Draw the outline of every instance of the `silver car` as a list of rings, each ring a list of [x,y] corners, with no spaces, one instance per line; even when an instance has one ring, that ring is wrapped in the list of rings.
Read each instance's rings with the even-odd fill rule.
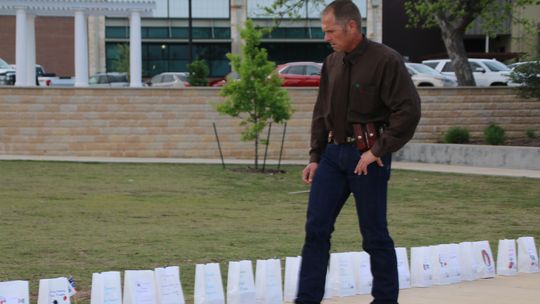
[[[453,87],[457,86],[457,82],[454,77],[444,75],[440,73],[434,69],[426,65],[417,63],[406,63],[406,67],[416,87]]]
[[[149,85],[153,87],[163,87],[178,88],[182,88],[190,85],[189,84],[187,78],[189,77],[188,73],[180,72],[166,72],[157,75],[152,78]]]
[[[129,82],[128,78],[127,73],[110,72],[108,73],[98,73],[89,78],[89,86],[94,87],[129,87]]]

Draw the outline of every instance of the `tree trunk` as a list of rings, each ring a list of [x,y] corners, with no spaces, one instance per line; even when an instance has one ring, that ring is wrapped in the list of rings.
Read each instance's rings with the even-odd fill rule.
[[[255,169],[258,170],[258,150],[259,138],[259,134],[256,134],[255,143]]]
[[[459,86],[474,86],[476,85],[471,68],[468,62],[467,54],[464,45],[463,41],[465,29],[463,28],[455,28],[446,22],[437,18],[436,18],[441,30],[444,43],[449,57],[452,63]]]

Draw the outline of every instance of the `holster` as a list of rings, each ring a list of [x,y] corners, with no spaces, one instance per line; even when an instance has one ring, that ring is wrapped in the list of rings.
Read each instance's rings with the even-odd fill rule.
[[[367,123],[352,123],[355,142],[357,147],[361,152],[365,152],[371,149],[380,135],[380,131],[372,121]]]

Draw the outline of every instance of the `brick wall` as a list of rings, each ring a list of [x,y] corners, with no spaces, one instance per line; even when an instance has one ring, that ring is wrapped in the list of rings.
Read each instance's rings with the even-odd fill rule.
[[[240,142],[239,120],[220,115],[211,106],[223,100],[215,88],[161,89],[79,89],[67,88],[51,89],[4,87],[0,89],[0,154],[9,155],[136,157],[214,158],[219,156],[212,123],[216,123],[225,157],[231,159],[253,159],[253,142]],[[473,138],[481,139],[483,129],[491,122],[496,122],[506,129],[509,137],[524,137],[526,129],[532,128],[540,134],[540,102],[518,99],[509,88],[469,88],[465,89],[421,89],[423,116],[413,142],[437,142],[447,128],[458,125],[468,127]],[[316,93],[316,89],[302,88],[289,89],[295,112],[288,124],[283,153],[283,159],[302,160],[307,158],[311,113]],[[272,128],[268,159],[278,159],[284,126],[275,124]],[[264,147],[260,147],[260,156],[264,154]]]

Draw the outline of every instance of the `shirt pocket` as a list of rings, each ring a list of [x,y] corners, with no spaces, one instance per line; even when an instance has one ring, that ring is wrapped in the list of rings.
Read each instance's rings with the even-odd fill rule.
[[[379,102],[378,93],[378,87],[373,84],[369,84],[355,83],[352,85],[349,103],[349,110],[353,117],[356,114],[375,114],[378,107]]]

